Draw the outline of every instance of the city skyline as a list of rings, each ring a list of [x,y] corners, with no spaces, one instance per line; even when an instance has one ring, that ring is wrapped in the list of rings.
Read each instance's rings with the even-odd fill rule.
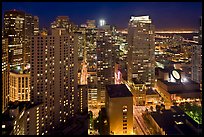
[[[127,28],[128,24],[127,22],[130,16],[150,15],[155,25],[155,30],[170,30],[174,29],[181,30],[179,29],[190,30],[197,30],[199,26],[199,18],[202,14],[202,2],[142,2],[92,2],[62,2],[58,3],[52,2],[46,3],[48,2],[2,2],[2,12],[13,9],[20,10],[24,11],[30,14],[38,16],[40,19],[40,28],[45,27],[49,27],[51,23],[58,16],[69,16],[71,21],[78,25],[85,23],[87,19],[92,19],[96,20],[97,25],[100,19],[105,19],[108,24],[117,26],[119,28]],[[170,20],[174,20],[173,22]],[[3,13],[2,16],[3,19]]]
[[[61,10],[51,7],[51,3],[44,3],[37,8],[35,3],[28,3],[34,6],[30,7],[26,3],[7,10],[3,9],[2,46],[2,135],[202,135],[202,16],[198,16],[192,8],[188,8],[190,12],[194,11],[193,16],[184,10],[177,5],[173,3],[175,9],[180,8],[180,11],[174,11],[168,3],[157,9],[156,7],[162,5],[157,3],[138,3],[141,7],[146,7],[153,5],[154,12],[143,14],[130,14],[131,10],[135,5],[128,5],[131,3],[95,3],[85,6],[85,3],[79,3],[76,8],[73,2],[71,4],[67,3],[59,3],[65,6],[59,6],[57,2],[54,7],[60,7]],[[183,30],[191,23],[196,26],[196,30]],[[95,11],[100,11],[105,8],[108,16],[101,16]],[[154,28],[162,27],[170,25],[177,25],[168,30],[164,29],[160,30]],[[161,12],[161,9],[168,10],[168,14],[175,15],[174,19]],[[124,21],[129,25],[125,28],[119,28]],[[44,23],[48,23],[45,28],[39,27]],[[78,10],[77,15],[71,8]],[[26,5],[28,9],[23,10],[21,9]],[[87,8],[87,12],[83,12],[83,8]],[[192,22],[185,20],[187,16]],[[98,18],[88,16],[93,14]],[[115,4],[111,10],[107,9]],[[193,5],[186,4],[186,8]],[[67,13],[68,9],[70,10],[71,15]],[[88,12],[95,10],[94,14]],[[130,8],[126,11],[123,7]],[[37,11],[32,13],[32,9]],[[46,18],[42,16],[47,14]],[[108,11],[116,11],[112,13]],[[120,15],[121,18],[116,19]],[[129,17],[126,21],[125,17]],[[170,23],[162,22],[162,20]],[[56,10],[50,10],[52,8]]]

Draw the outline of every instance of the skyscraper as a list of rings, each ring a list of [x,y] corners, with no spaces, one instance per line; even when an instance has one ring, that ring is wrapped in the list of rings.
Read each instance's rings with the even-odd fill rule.
[[[31,38],[34,34],[34,17],[30,14],[25,14],[25,40],[24,44],[25,42],[24,47],[24,66],[28,66],[26,65],[30,64],[30,46]]]
[[[70,20],[68,16],[58,16],[54,22],[50,24],[52,25],[51,26],[52,30],[54,28],[65,28],[67,32],[73,32],[77,29],[76,25],[72,22]]]
[[[97,52],[96,50],[97,56],[97,89],[98,103],[100,103],[104,104],[105,100],[105,86],[108,84],[113,84],[114,82],[114,65],[115,67],[114,53],[115,53],[112,41],[112,31],[110,25],[108,29],[102,28],[98,30],[97,39]]]
[[[192,62],[191,76],[192,80],[196,81],[197,82],[202,84],[202,16],[201,18],[201,22],[199,30],[199,38],[198,36],[199,41],[198,44],[192,45],[192,60],[191,64]]]
[[[8,56],[8,39],[2,39],[2,112],[3,114],[6,110],[8,105],[9,99],[9,68],[8,59],[9,61]]]
[[[9,54],[9,64],[11,68],[19,66],[24,69],[25,66],[29,63],[30,59],[30,37],[33,35],[34,31],[34,27],[33,16],[24,12],[25,11],[9,10],[11,11],[6,11],[4,14],[4,38],[8,38]]]
[[[38,16],[34,16],[34,35],[38,35],[39,33],[39,20]]]
[[[24,56],[23,51],[24,53],[24,49],[25,31],[25,12],[21,11],[13,10],[9,10],[11,11],[5,11],[4,16],[4,38],[8,38],[9,54],[9,61],[10,67],[21,66],[23,66]]]
[[[129,22],[128,31],[128,47],[129,45],[128,52],[128,58],[127,56],[128,64],[128,81],[132,81],[132,78],[135,78],[143,82],[148,86],[152,86],[154,85],[154,81],[155,73],[154,75],[155,69],[155,58],[154,51],[155,47],[154,32],[154,25],[152,25],[152,20],[148,17],[150,16],[140,16],[136,17],[132,16]]]
[[[78,55],[76,42],[76,38],[74,34],[67,34],[65,29],[56,28],[52,30],[52,35],[46,35],[36,36],[32,37],[31,54],[31,102],[35,104],[43,103],[43,107],[40,117],[49,116],[49,117],[43,120],[40,119],[40,123],[39,126],[41,127],[39,132],[40,134],[53,129],[60,126],[60,123],[66,122],[68,118],[74,116],[77,110],[77,59],[78,61],[77,55]],[[42,123],[44,125],[41,128]]]

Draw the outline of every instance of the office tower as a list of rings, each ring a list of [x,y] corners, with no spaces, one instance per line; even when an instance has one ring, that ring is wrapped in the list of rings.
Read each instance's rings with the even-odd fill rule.
[[[132,78],[136,78],[140,81],[142,81],[148,86],[152,86],[154,85],[155,59],[154,51],[155,47],[154,38],[154,27],[151,20],[148,16],[142,16],[136,17],[132,16],[129,22],[128,31],[128,47],[129,45],[128,52],[128,58],[127,56],[128,64],[127,63],[128,71],[128,81],[132,81]]]
[[[70,20],[68,16],[58,16],[54,22],[50,24],[52,25],[51,26],[52,30],[54,28],[65,28],[67,32],[75,32],[77,30],[77,26],[72,22]]]
[[[24,49],[24,64],[25,68],[29,63],[30,65],[30,46],[31,38],[34,34],[34,17],[30,14],[25,14],[25,34]]]
[[[114,53],[115,53],[113,49],[111,28],[109,25],[109,29],[100,29],[98,30],[97,39],[97,52],[96,50],[97,58],[97,81],[98,79],[97,86],[97,95],[98,103],[103,103],[100,105],[103,105],[105,100],[105,85],[114,83],[114,64],[115,66]]]
[[[39,33],[39,20],[38,16],[34,16],[34,35],[38,35]]]
[[[9,10],[11,11],[5,11],[4,16],[4,38],[8,38],[9,54],[9,63],[11,68],[14,67],[19,66],[23,66],[24,53],[24,49],[25,31],[25,12],[21,11],[13,10]]]
[[[30,101],[30,75],[29,71],[24,71],[16,69],[17,70],[11,70],[9,78],[9,87],[10,85],[9,92],[9,99],[11,102],[20,101],[18,102],[26,101]]]
[[[89,109],[93,107],[96,107],[97,103],[97,55],[96,53],[97,29],[95,25],[95,20],[87,20],[87,28],[86,26],[84,30],[85,38],[85,49],[86,53],[87,71],[88,75],[87,79],[88,87],[88,103]]]
[[[109,129],[109,133],[113,135],[129,135],[133,134],[133,96],[131,92],[128,89],[125,84],[119,84],[115,85],[107,85],[106,88],[106,109],[108,120]]]
[[[192,58],[191,63],[192,61],[192,67],[191,76],[192,80],[198,82],[198,83],[202,83],[202,45],[196,44],[194,45],[192,45]]]
[[[8,11],[5,11],[4,16],[4,38],[8,38],[9,52],[9,62],[11,69],[15,68],[15,67],[19,66],[24,69],[25,66],[29,64],[30,58],[30,38],[33,34],[34,29],[33,16],[22,11],[12,10]]]
[[[201,18],[201,22],[199,30],[199,38],[198,36],[199,41],[198,44],[192,45],[192,55],[191,64],[192,62],[191,76],[192,80],[196,81],[197,82],[202,84],[202,16]]]
[[[87,59],[88,67],[87,65],[88,72],[96,72],[97,68],[97,60],[96,49],[97,33],[97,28],[92,29],[88,28],[86,28],[85,39],[86,37],[85,41],[86,39],[86,45]]]
[[[6,110],[8,105],[9,99],[9,65],[8,60],[9,62],[8,53],[8,39],[4,39],[3,37],[2,42],[2,112],[3,114]]]
[[[52,30],[52,35],[44,35],[36,36],[32,37],[31,52],[31,103],[37,104],[43,102],[42,111],[39,111],[40,115],[39,134],[45,133],[46,130],[48,133],[53,129],[54,129],[60,126],[60,123],[65,123],[69,117],[72,117],[77,111],[77,65],[78,55],[77,48],[77,44],[75,35],[71,33],[67,34],[65,29],[56,28]],[[40,119],[44,117],[47,118]]]

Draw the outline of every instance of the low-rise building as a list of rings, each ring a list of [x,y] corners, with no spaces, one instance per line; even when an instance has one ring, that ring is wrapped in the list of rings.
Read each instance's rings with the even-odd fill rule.
[[[119,135],[129,135],[133,134],[133,96],[131,92],[128,89],[125,84],[118,84],[114,85],[107,85],[106,88],[106,109],[108,119],[109,131],[110,134]]]
[[[181,70],[171,69],[167,70],[163,70],[159,71],[159,75],[156,84],[156,88],[158,92],[165,100],[167,102],[171,105],[174,103],[188,102],[195,101],[200,101],[202,96],[201,95],[200,84],[187,78],[182,72]]]
[[[30,101],[30,75],[29,71],[26,70],[22,71],[18,70],[14,70],[10,72],[10,76],[9,81],[10,89],[9,100],[13,102],[18,101]]]
[[[197,123],[190,117],[182,111],[179,107],[175,106],[174,106],[169,110],[164,110],[161,112],[151,112],[148,118],[149,118],[150,122],[156,131],[156,132],[161,134],[162,135],[200,135],[202,134],[201,125]]]

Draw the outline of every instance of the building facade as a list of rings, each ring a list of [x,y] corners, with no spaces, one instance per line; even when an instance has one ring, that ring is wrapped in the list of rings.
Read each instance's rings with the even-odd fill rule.
[[[30,73],[24,73],[14,72],[10,72],[9,81],[10,88],[9,91],[9,99],[11,102],[20,101],[20,102],[23,101],[30,101]]]
[[[8,50],[8,39],[2,39],[2,113],[4,113],[7,108],[9,100],[9,70],[10,72],[9,67],[10,69],[9,65]]]
[[[192,62],[191,76],[192,80],[196,81],[197,82],[202,84],[202,16],[201,18],[201,24],[199,30],[198,44],[192,46],[192,59],[191,62],[192,60],[191,64]]]
[[[107,85],[106,88],[106,109],[108,120],[109,129],[109,133],[112,135],[132,135],[133,133],[133,96],[131,92],[128,89],[125,84],[119,84],[115,85]]]
[[[14,10],[5,11],[4,16],[4,35],[3,33],[4,38],[8,38],[9,54],[9,62],[11,69],[16,67],[19,66],[22,68],[23,68],[28,64],[30,63],[30,37],[33,35],[34,31],[34,20],[32,15],[30,14],[28,14],[23,11],[19,11],[14,9]]]
[[[128,63],[127,68],[128,66],[128,81],[132,81],[132,78],[136,78],[140,81],[144,82],[147,86],[152,86],[154,85],[155,57],[154,52],[155,48],[154,31],[154,24],[153,26],[152,21],[148,16],[144,16],[134,17],[132,16],[129,22],[128,31],[128,47],[129,45],[128,52],[128,58],[127,56]]]
[[[23,66],[24,58],[24,49],[25,31],[25,12],[21,11],[11,10],[9,11],[5,11],[4,16],[4,38],[8,38],[9,54],[9,61],[10,67],[21,66]]]
[[[38,16],[34,16],[33,19],[34,17],[34,35],[38,35],[39,33],[39,20]]]
[[[78,110],[81,112],[88,111],[88,86],[86,85],[78,85],[78,98],[77,96],[78,100]]]
[[[114,53],[112,39],[111,28],[107,29],[102,29],[98,30],[97,43],[97,52],[96,50],[97,58],[97,95],[98,103],[100,103],[104,104],[105,100],[105,86],[108,84],[112,84],[115,82],[114,79],[115,75],[114,74],[115,69],[114,68],[115,66]]]
[[[52,35],[44,35],[36,36],[32,37],[31,52],[31,104],[37,104],[42,103],[42,111],[39,112],[39,128],[38,133],[41,134],[43,133],[48,135],[50,131],[60,126],[60,123],[66,123],[67,119],[75,115],[77,111],[77,59],[78,61],[77,54],[78,56],[76,38],[74,34],[67,34],[65,30],[57,28],[52,30]],[[41,118],[46,117],[45,120]]]

